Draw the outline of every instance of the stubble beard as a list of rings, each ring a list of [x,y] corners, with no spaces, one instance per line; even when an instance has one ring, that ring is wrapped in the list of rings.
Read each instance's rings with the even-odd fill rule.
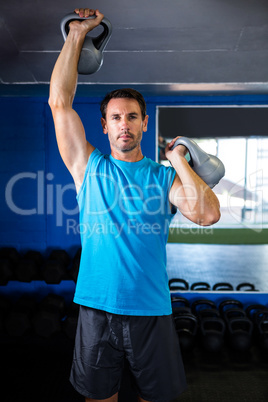
[[[127,131],[126,130],[123,134],[126,134],[130,136],[133,141],[131,141],[131,143],[127,144],[129,143],[119,145],[117,141],[112,142],[110,143],[119,151],[125,153],[130,152],[136,148],[140,146],[141,138],[142,138],[142,134],[143,133],[139,132],[135,140],[135,136],[133,134]],[[117,140],[119,139],[122,134],[122,133],[118,136]]]

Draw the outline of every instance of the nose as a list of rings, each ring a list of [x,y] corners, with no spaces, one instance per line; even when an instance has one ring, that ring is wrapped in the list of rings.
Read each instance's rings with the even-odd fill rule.
[[[121,123],[121,130],[123,131],[127,130],[128,131],[129,129],[128,124],[128,120],[126,116],[124,116],[123,118],[122,116]]]

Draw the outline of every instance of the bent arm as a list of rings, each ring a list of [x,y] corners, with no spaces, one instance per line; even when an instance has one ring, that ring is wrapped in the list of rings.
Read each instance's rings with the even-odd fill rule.
[[[85,131],[80,118],[74,110],[72,106],[76,90],[78,77],[77,68],[81,50],[83,45],[86,34],[101,22],[103,15],[96,10],[96,18],[81,22],[77,21],[70,23],[70,30],[64,45],[53,70],[50,85],[49,105],[51,109],[55,126],[56,136],[60,154],[66,166],[72,175],[78,190],[82,183],[88,159],[94,148],[86,139]],[[94,14],[94,10],[90,10],[89,16]]]
[[[167,158],[169,159],[177,173],[171,188],[169,195],[170,202],[178,208],[183,215],[193,222],[203,226],[208,226],[217,222],[220,218],[220,207],[218,199],[215,194],[211,189],[192,169],[185,158],[185,147],[179,144],[172,152],[169,148],[166,154]],[[173,141],[168,145],[172,148]]]

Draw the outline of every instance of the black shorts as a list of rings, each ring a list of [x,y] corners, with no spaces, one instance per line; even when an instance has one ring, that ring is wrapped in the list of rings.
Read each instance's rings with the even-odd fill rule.
[[[136,382],[137,392],[143,399],[154,402],[166,402],[175,398],[187,388],[178,339],[174,326],[172,316],[133,316],[117,315],[86,307],[80,306],[73,361],[70,378],[72,385],[79,393],[88,398],[99,399],[107,399],[119,391],[123,368],[125,357]]]

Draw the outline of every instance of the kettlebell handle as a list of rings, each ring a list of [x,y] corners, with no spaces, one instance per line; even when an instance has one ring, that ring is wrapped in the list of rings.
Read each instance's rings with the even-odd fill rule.
[[[112,26],[109,20],[104,17],[100,24],[104,28],[100,35],[96,37],[91,37],[90,35],[86,35],[84,41],[81,51],[80,55],[77,69],[79,74],[92,74],[97,72],[101,68],[103,61],[104,56],[103,52],[110,38],[112,31]],[[63,37],[65,41],[69,32],[69,25],[71,21],[93,19],[97,16],[81,17],[74,12],[67,15],[62,19],[61,24],[61,29]]]
[[[221,179],[225,174],[225,168],[221,160],[215,156],[208,154],[199,147],[195,141],[189,138],[185,137],[179,137],[175,142],[172,148],[172,150],[179,145],[184,145],[188,149],[191,159],[189,163],[192,168],[196,173],[209,187],[213,188]]]
[[[97,50],[101,51],[102,52],[105,48],[111,35],[112,31],[112,25],[110,21],[106,18],[104,17],[100,24],[101,25],[103,26],[104,30],[98,37],[94,38],[92,38],[92,41]],[[77,14],[74,12],[66,15],[61,21],[61,31],[65,41],[69,32],[69,25],[72,21],[81,20],[95,19],[96,17],[95,15],[87,17],[81,17]]]

